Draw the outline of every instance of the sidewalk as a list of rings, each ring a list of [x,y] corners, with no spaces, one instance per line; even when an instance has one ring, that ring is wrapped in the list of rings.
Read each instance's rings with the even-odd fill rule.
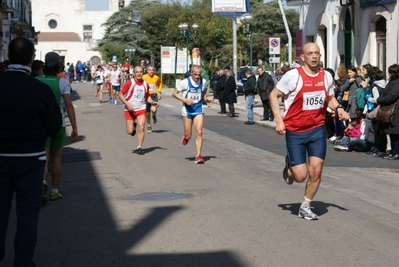
[[[275,121],[260,121],[261,118],[263,118],[263,108],[261,100],[258,94],[255,98],[253,110],[255,115],[255,124],[261,125],[267,127],[275,128],[276,124]],[[238,95],[237,98],[237,102],[234,106],[236,110],[243,111],[245,115],[246,110],[245,106],[245,102],[244,95]],[[166,95],[171,95],[173,91],[173,88],[164,88],[161,92]],[[280,103],[280,112],[282,113],[284,107],[282,103]],[[215,104],[219,106],[219,103]]]

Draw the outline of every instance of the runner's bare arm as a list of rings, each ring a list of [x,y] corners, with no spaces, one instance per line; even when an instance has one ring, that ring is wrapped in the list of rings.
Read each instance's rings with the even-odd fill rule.
[[[330,95],[329,98],[328,106],[331,110],[336,111],[340,120],[347,120],[349,119],[349,115],[345,110],[339,103],[336,99],[334,95]]]
[[[119,97],[119,98],[126,106],[129,111],[134,111],[134,108],[132,104],[127,101],[123,93],[121,92],[120,91],[118,95]]]
[[[193,104],[193,100],[191,99],[187,99],[182,96],[177,89],[178,88],[175,88],[172,94],[173,97],[179,100],[188,105],[192,105]]]
[[[279,103],[278,98],[285,96],[283,95],[285,94],[276,88],[274,88],[270,94],[269,97],[271,109],[273,113],[275,121],[276,121],[276,130],[275,128],[276,133],[281,135],[284,134],[285,134],[285,125],[282,118],[280,111]]]

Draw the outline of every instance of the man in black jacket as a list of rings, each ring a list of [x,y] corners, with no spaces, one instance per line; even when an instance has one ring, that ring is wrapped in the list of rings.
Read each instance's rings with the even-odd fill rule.
[[[234,104],[237,103],[236,88],[236,84],[234,75],[232,71],[227,69],[226,74],[225,90],[224,94],[225,98],[225,102],[228,104],[229,110],[229,117],[237,117],[239,116],[235,115],[235,111]]]
[[[246,102],[246,106],[247,120],[244,124],[249,125],[253,125],[255,124],[254,119],[253,105],[256,93],[255,87],[256,85],[256,77],[250,72],[252,71],[248,69],[244,72],[247,78],[247,80],[244,86],[244,93]]]
[[[8,221],[13,196],[15,192],[17,219],[17,230],[15,236],[14,247],[15,253],[14,266],[34,267],[33,256],[37,239],[37,231],[39,212],[41,208],[42,188],[42,181],[44,172],[45,154],[44,145],[48,136],[53,136],[61,129],[62,119],[60,111],[51,88],[30,75],[32,63],[34,59],[34,44],[26,38],[18,37],[10,42],[8,55],[10,62],[6,73],[0,74],[0,92],[5,99],[17,99],[17,101],[6,101],[0,105],[0,264],[3,260],[5,253],[5,243]]]
[[[219,99],[220,106],[221,110],[217,113],[222,114],[226,114],[226,103],[224,95],[225,95],[225,88],[226,78],[224,70],[219,70],[217,73],[218,76],[217,81],[215,87],[215,94],[217,95],[217,99]]]
[[[260,121],[267,121],[265,120],[273,121],[274,117],[270,107],[269,96],[270,93],[273,89],[275,85],[271,75],[264,71],[263,67],[258,67],[257,71],[259,76],[258,78],[257,85],[259,95],[262,101],[264,111],[263,112],[263,117]]]

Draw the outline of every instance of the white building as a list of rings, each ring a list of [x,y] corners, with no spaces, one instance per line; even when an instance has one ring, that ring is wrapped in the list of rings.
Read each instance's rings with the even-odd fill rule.
[[[329,67],[335,70],[341,65],[348,67],[352,65],[359,66],[369,63],[375,66],[386,72],[387,68],[391,65],[399,62],[398,48],[399,38],[399,9],[396,0],[297,0],[293,1],[287,1],[290,5],[294,4],[299,5],[300,18],[299,29],[296,40],[297,48],[297,58],[300,54],[302,45],[308,42],[315,42],[321,47],[322,59],[325,67]]]
[[[17,37],[25,37],[31,39],[29,40],[35,41],[35,31],[33,26],[32,28],[31,17],[31,0],[0,0],[0,61],[6,60],[8,55],[8,47],[11,40]]]
[[[61,60],[65,65],[68,61],[75,64],[78,60],[84,61],[97,62],[101,61],[101,54],[97,51],[93,51],[97,44],[97,40],[103,39],[104,31],[104,27],[101,26],[110,16],[121,8],[125,6],[125,1],[112,0],[108,0],[108,10],[100,11],[89,11],[85,10],[85,0],[52,0],[52,2],[40,0],[32,0],[32,23],[38,33],[38,43],[36,46],[36,59],[44,61],[45,54],[51,51],[56,52],[61,56]]]

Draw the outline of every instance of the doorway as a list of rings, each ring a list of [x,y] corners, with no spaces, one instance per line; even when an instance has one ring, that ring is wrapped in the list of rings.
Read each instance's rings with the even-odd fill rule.
[[[377,67],[385,72],[386,68],[386,20],[384,17],[380,16],[378,20],[375,22],[376,36],[376,57]]]

